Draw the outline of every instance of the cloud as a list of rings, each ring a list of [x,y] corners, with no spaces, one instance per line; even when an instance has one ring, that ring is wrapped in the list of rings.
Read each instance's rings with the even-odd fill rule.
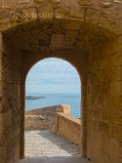
[[[35,91],[40,92],[38,91],[52,92],[50,91],[57,92],[77,92],[79,91],[80,83],[80,79],[78,74],[76,70],[72,65],[65,61],[61,59],[58,59],[52,58],[50,59],[46,59],[41,61],[34,65],[28,74],[26,80],[26,92]]]

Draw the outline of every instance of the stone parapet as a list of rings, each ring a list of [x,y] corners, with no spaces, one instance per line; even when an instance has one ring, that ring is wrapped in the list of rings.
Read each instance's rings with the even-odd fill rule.
[[[81,135],[81,123],[80,119],[78,119],[74,117],[69,114],[61,113],[57,113],[56,122],[55,132],[69,140],[73,143],[79,145],[80,145]]]
[[[56,114],[60,112],[64,113],[65,114],[70,114],[70,106],[68,105],[59,105],[57,106],[52,106],[43,108],[33,109],[25,112],[25,129],[48,129],[53,130],[54,125],[55,127]]]

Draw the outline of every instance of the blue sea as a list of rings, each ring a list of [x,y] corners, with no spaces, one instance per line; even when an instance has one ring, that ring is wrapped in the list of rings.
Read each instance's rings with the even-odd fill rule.
[[[42,98],[35,100],[26,100],[26,110],[30,110],[36,108],[42,108],[44,107],[57,105],[62,104],[66,104],[70,105],[71,111],[71,113],[74,117],[79,118],[80,118],[80,94],[30,94],[27,96],[43,96],[46,98]]]

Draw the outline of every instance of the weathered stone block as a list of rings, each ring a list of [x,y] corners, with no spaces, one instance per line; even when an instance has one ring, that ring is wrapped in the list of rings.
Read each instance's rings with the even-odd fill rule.
[[[6,115],[0,115],[0,128],[1,132],[0,141],[2,143],[6,143],[2,150],[2,146],[0,150],[4,152],[4,156],[0,154],[0,162],[14,163],[17,157],[19,158],[19,141],[21,135],[21,144],[23,141],[23,133],[19,133],[21,125],[21,132],[23,124],[20,124],[23,112],[20,115],[20,107],[24,109],[24,80],[29,69],[38,61],[46,57],[51,57],[53,56],[65,59],[72,63],[78,70],[84,83],[88,84],[84,92],[83,101],[83,150],[85,154],[91,159],[99,163],[120,163],[121,161],[120,150],[122,138],[121,129],[122,120],[121,116],[122,102],[122,89],[121,91],[122,71],[122,41],[121,37],[122,33],[122,5],[120,0],[112,1],[106,0],[108,1],[77,0],[57,1],[38,1],[41,3],[35,3],[31,0],[18,0],[2,0],[0,3],[0,31],[2,31],[2,36],[0,33],[0,58],[2,57],[2,63],[0,67],[1,72],[1,82],[2,84],[0,96],[3,102],[0,103],[2,110],[0,111]],[[22,82],[23,86],[21,89],[19,84]],[[39,50],[43,48],[43,54]],[[7,113],[11,110],[11,114]],[[22,144],[20,148],[24,148]],[[4,51],[4,58],[2,56]]]
[[[110,95],[113,96],[122,96],[122,81],[117,81],[119,82],[114,82],[110,84]]]
[[[50,47],[55,49],[56,48],[62,48],[62,46],[64,39],[65,36],[62,34],[53,34]]]
[[[55,18],[58,19],[68,19],[70,16],[70,11],[68,7],[61,7],[63,8],[59,8],[55,10]]]

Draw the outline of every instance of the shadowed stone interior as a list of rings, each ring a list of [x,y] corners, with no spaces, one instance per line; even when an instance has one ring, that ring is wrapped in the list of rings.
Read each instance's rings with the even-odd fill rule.
[[[2,0],[0,3],[0,80],[0,138],[0,163],[13,163],[17,160],[24,157],[24,109],[25,87],[25,82],[26,76],[31,67],[37,62],[48,57],[55,57],[65,59],[76,68],[82,81],[82,102],[82,130],[81,151],[82,156],[90,159],[96,163],[121,163],[122,159],[121,155],[122,151],[122,90],[122,12],[122,4],[121,0],[116,1],[92,0],[68,0],[66,1],[62,0],[58,1],[52,0],[18,0],[20,1],[12,0]]]

